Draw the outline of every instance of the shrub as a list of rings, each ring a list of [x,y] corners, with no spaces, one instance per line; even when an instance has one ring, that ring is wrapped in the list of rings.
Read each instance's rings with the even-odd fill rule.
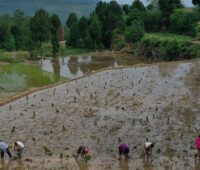
[[[125,33],[125,37],[128,42],[136,42],[140,40],[144,35],[144,28],[143,24],[140,23],[142,22],[132,22],[132,25],[126,28]]]

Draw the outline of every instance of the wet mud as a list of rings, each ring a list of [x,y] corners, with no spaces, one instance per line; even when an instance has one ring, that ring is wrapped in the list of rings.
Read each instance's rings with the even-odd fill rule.
[[[41,169],[47,168],[62,169],[77,169],[86,170],[111,169],[115,170],[140,169],[150,170],[165,169],[200,169],[200,164],[198,159],[195,163],[193,143],[199,134],[200,106],[200,62],[196,60],[185,63],[173,63],[140,67],[136,67],[103,71],[75,81],[65,83],[55,87],[36,92],[8,104],[0,107],[0,115],[1,119],[0,124],[1,139],[11,145],[17,140],[22,141],[25,145],[24,159],[22,163],[16,161],[8,162],[7,156],[5,162],[0,164],[0,168],[8,166],[16,168],[18,167],[28,169],[34,168]],[[81,160],[77,161],[72,157],[75,155],[79,145],[85,145],[89,147],[89,153],[93,159],[87,162]],[[128,161],[124,160],[118,160],[118,146],[122,143],[127,144],[130,148],[130,158]],[[156,142],[152,156],[147,160],[144,156],[143,146],[146,141]]]

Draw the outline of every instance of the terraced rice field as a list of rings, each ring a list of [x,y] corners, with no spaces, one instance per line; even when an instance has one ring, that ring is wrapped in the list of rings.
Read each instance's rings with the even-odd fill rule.
[[[14,141],[19,140],[25,144],[24,162],[13,161],[13,162],[6,161],[0,164],[0,167],[5,167],[33,169],[43,169],[47,168],[58,169],[64,169],[99,170],[106,169],[120,170],[139,169],[152,170],[179,169],[188,170],[199,169],[200,165],[200,161],[194,161],[194,151],[193,144],[196,138],[199,134],[200,108],[200,61],[196,60],[190,62],[180,63],[170,63],[139,67],[119,69],[107,70],[54,87],[36,92],[20,99],[0,107],[0,113],[1,117],[0,126],[1,139],[12,145]],[[73,157],[80,145],[85,145],[89,147],[89,154],[93,157],[89,162],[85,162],[80,159],[76,161]],[[122,143],[127,144],[130,148],[130,159],[118,161],[118,146]],[[143,155],[143,146],[146,141],[151,141],[156,142],[152,156],[147,160]]]

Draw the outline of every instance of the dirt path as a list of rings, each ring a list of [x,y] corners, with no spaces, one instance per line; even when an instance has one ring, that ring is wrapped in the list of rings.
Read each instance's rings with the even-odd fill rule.
[[[0,125],[1,138],[11,146],[15,140],[21,140],[25,145],[25,158],[24,165],[27,169],[36,167],[38,170],[48,166],[72,169],[81,169],[85,170],[92,169],[144,169],[148,170],[155,169],[184,169],[191,169],[199,166],[194,163],[194,151],[191,147],[199,132],[200,110],[200,62],[196,60],[187,63],[167,64],[109,70],[103,71],[89,76],[36,92],[0,107],[0,114],[1,118]],[[92,159],[89,163],[76,162],[73,157],[79,145],[87,145]],[[118,154],[118,145],[125,142],[130,148],[130,155],[131,159],[127,162],[121,162],[117,160]],[[143,145],[146,140],[157,142],[153,151],[153,155],[149,161],[144,160],[142,155],[143,151]],[[65,157],[62,164],[59,158],[61,154]],[[19,166],[16,161],[10,166]],[[50,151],[45,153],[44,147],[47,147]]]

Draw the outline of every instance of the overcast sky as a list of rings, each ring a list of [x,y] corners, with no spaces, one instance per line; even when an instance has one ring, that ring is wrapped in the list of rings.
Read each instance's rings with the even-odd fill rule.
[[[120,4],[133,4],[131,3],[135,0],[115,0]],[[194,6],[192,4],[192,0],[182,0],[182,1],[185,6],[190,6],[188,7]],[[146,4],[147,6],[146,0],[141,0],[145,6]],[[111,0],[102,0],[108,2]]]

